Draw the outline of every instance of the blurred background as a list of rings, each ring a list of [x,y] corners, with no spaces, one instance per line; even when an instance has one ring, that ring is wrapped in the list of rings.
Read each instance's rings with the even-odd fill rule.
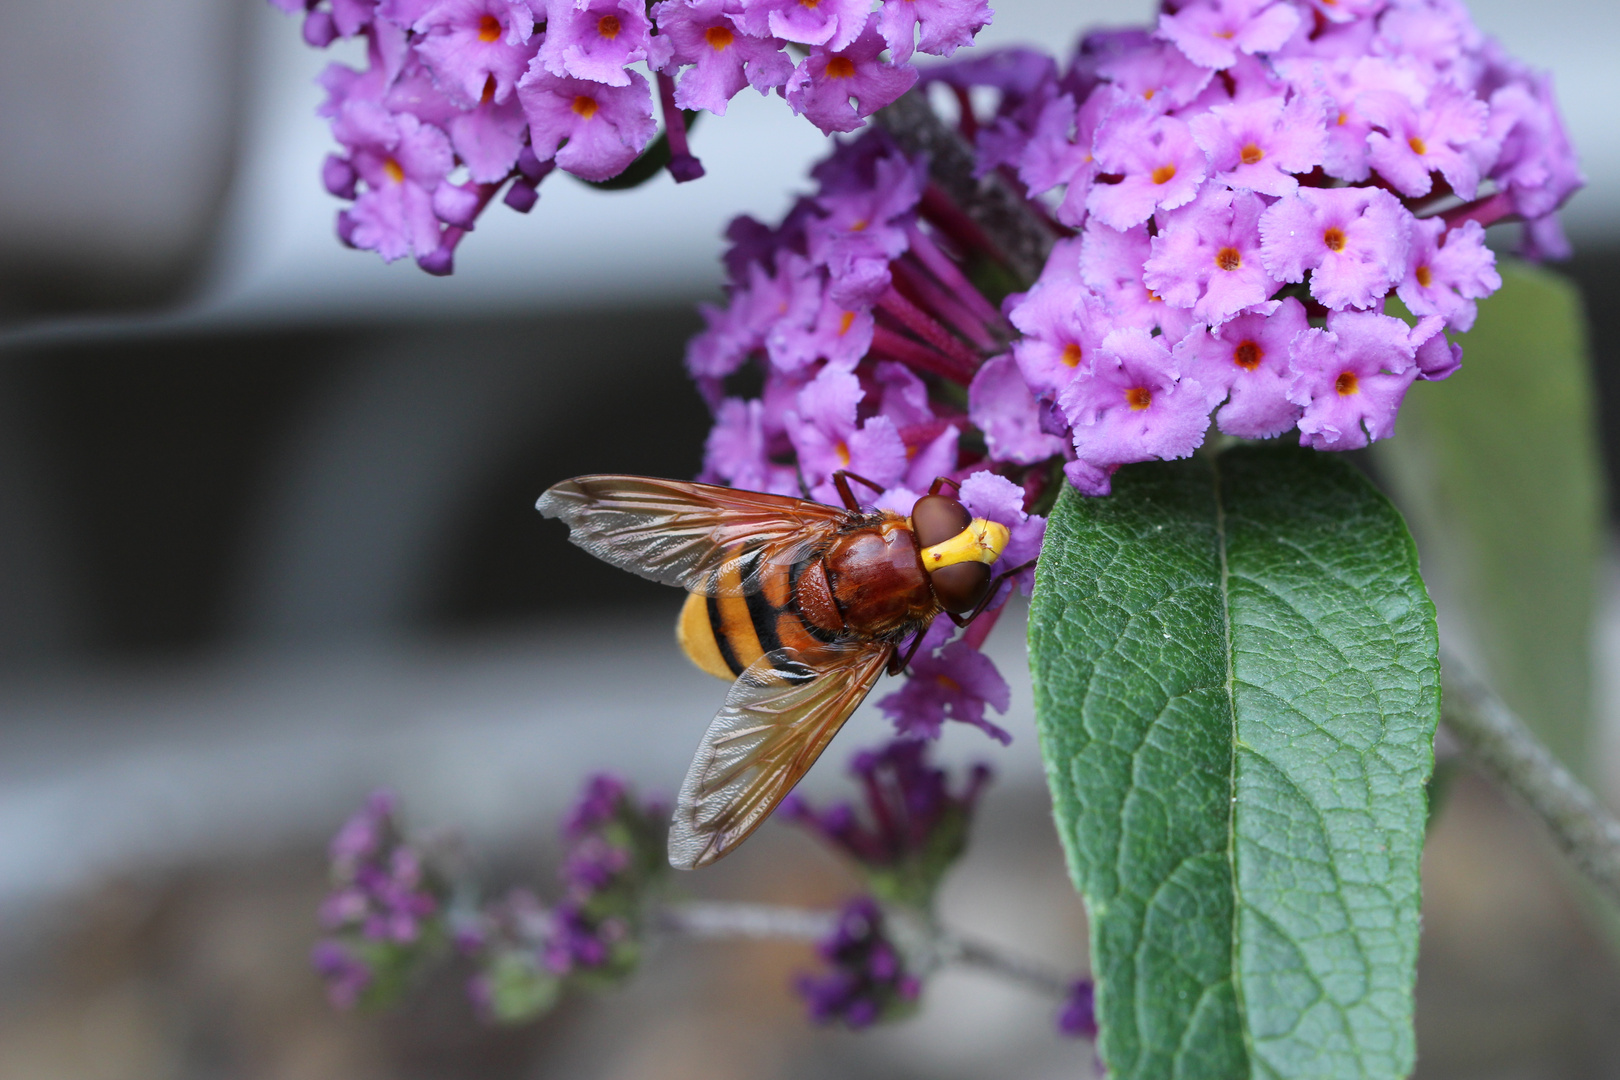
[[[746,94],[694,136],[710,176],[677,190],[664,176],[631,194],[600,193],[556,176],[527,217],[494,206],[445,280],[340,247],[317,171],[329,144],[312,78],[328,60],[262,0],[63,0],[0,5],[0,766],[0,1078],[720,1078],[1089,1076],[1090,1050],[1054,1035],[1049,1003],[970,973],[949,973],[931,986],[920,1019],[862,1037],[810,1029],[786,984],[811,958],[802,945],[668,945],[631,987],[515,1032],[483,1028],[449,985],[390,1018],[332,1014],[307,966],[329,832],[375,786],[398,789],[415,825],[456,825],[488,866],[544,884],[553,872],[555,819],[588,769],[612,767],[651,792],[672,792],[722,687],[689,667],[670,641],[677,596],[579,555],[531,507],[548,483],[584,471],[693,475],[708,419],[679,364],[697,301],[718,295],[720,232],[732,214],[780,215],[826,142],[777,101]],[[1494,790],[1463,773],[1435,821],[1429,845],[1418,1017],[1421,1078],[1620,1077],[1620,948],[1533,825]],[[1595,365],[1556,423],[1596,437],[1610,478],[1620,470],[1620,124],[1620,8],[1606,0],[1475,0],[1476,19],[1518,55],[1552,71],[1590,182],[1565,217],[1578,257],[1562,268],[1584,298]],[[948,884],[944,914],[960,927],[1075,972],[1085,970],[1084,915],[1063,873],[1036,752],[1019,620],[1007,618],[989,647],[1015,688],[1007,751],[969,730],[949,733],[947,755],[997,765],[973,851]],[[1576,716],[1549,735],[1612,800],[1620,784],[1620,581],[1605,506],[1620,506],[1596,473],[1580,500],[1595,538],[1531,517],[1499,577],[1572,544],[1579,557],[1556,560],[1591,638],[1558,639],[1540,677],[1575,689],[1550,707]],[[1452,642],[1488,659],[1496,631],[1476,600],[1481,578],[1419,462],[1388,456],[1365,461],[1413,514]],[[855,887],[835,862],[788,829],[768,827],[746,851],[690,882],[694,895],[831,904]],[[1064,42],[1086,26],[1147,21],[1150,0],[1005,0],[982,44]],[[813,792],[840,792],[839,762],[882,730],[865,709],[810,780]],[[1474,503],[1509,497],[1487,483]]]

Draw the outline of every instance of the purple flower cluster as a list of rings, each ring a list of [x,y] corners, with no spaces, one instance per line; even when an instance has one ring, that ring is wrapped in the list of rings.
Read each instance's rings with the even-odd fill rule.
[[[404,840],[399,828],[394,798],[389,792],[378,792],[336,833],[329,851],[333,890],[321,905],[319,919],[329,936],[317,944],[311,960],[326,983],[333,1005],[346,1009],[366,999],[383,1000],[394,992],[401,979],[443,944],[445,904],[449,889],[442,875],[431,869],[421,850]]]
[[[1041,430],[1035,401],[1018,378],[1008,347],[1015,330],[968,277],[985,256],[985,241],[963,214],[883,132],[870,132],[840,146],[812,172],[820,190],[800,201],[775,230],[746,217],[731,223],[728,304],[702,308],[708,327],[689,344],[686,363],[716,416],[706,447],[703,480],[838,504],[832,474],[844,468],[882,487],[873,505],[906,515],[937,476],[960,482],[959,498],[974,515],[1001,522],[1012,534],[1000,564],[1011,569],[1034,560],[1044,535],[1045,518],[1029,511],[1056,491],[1057,473],[1046,465],[1064,444]],[[954,642],[948,622],[936,621],[905,689],[881,702],[902,733],[933,737],[947,718],[970,722],[1005,742],[1007,733],[985,720],[985,707],[1008,708],[1008,686],[978,649],[995,620],[992,611]],[[764,384],[755,398],[728,392],[733,375],[752,364]]]
[[[879,1021],[904,1015],[914,1009],[921,989],[920,981],[906,970],[902,955],[886,933],[885,914],[874,899],[860,896],[843,906],[832,934],[817,945],[818,952],[829,968],[821,974],[803,974],[796,980],[796,989],[805,1000],[812,1020],[820,1024],[839,1022],[853,1029],[863,1029]]]
[[[1186,457],[1203,442],[1211,409],[1222,433],[1264,439],[1297,427],[1303,444],[1324,450],[1352,449],[1389,435],[1405,392],[1416,379],[1442,379],[1457,368],[1461,352],[1443,333],[1470,329],[1478,301],[1501,286],[1483,226],[1511,217],[1525,221],[1524,239],[1533,255],[1565,251],[1555,211],[1582,182],[1546,77],[1526,69],[1475,28],[1458,0],[1192,0],[1166,4],[1157,29],[1105,32],[1086,37],[1066,73],[1041,60],[1026,60],[1027,86],[1005,93],[998,117],[977,129],[982,168],[1013,173],[1072,236],[1057,244],[1037,284],[1006,307],[1022,338],[1012,348],[1017,376],[1040,407],[1041,430],[1065,435],[1068,476],[1083,493],[1106,494],[1121,463]],[[1392,295],[1416,318],[1414,325],[1383,312]]]
[[[992,776],[988,766],[975,765],[959,793],[952,793],[946,771],[929,763],[930,742],[902,737],[875,751],[860,751],[850,762],[850,772],[860,785],[864,806],[859,810],[851,803],[840,803],[818,810],[799,794],[788,796],[779,813],[805,827],[860,866],[874,892],[884,900],[926,910],[941,878],[963,851],[977,800]]]
[[[639,960],[638,931],[651,893],[664,872],[664,808],[638,805],[621,779],[600,773],[589,778],[562,826],[566,848],[560,873],[563,889],[561,899],[548,907],[526,890],[515,890],[457,928],[457,946],[479,966],[470,986],[471,996],[484,1014],[507,1023],[527,1019],[551,1007],[567,986],[609,984],[629,975]]]
[[[328,157],[321,175],[329,192],[354,203],[337,217],[340,239],[391,261],[411,253],[428,272],[449,274],[458,242],[503,185],[506,204],[523,213],[533,207],[539,182],[556,167],[592,182],[614,178],[648,147],[656,132],[655,95],[672,152],[668,167],[678,182],[703,176],[703,167],[688,149],[683,109],[721,113],[742,88],[777,94],[825,132],[853,130],[916,83],[915,52],[949,56],[991,21],[986,0],[885,0],[876,12],[868,0],[532,0],[270,0],[289,14],[303,13],[305,42],[322,48],[341,38],[364,38],[369,55],[365,71],[334,63],[321,78],[329,96],[321,108],[344,152]]]

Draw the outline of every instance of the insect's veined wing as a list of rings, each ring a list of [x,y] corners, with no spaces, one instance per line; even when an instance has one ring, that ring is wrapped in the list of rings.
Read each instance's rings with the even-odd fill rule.
[[[764,654],[739,676],[703,738],[679,792],[669,839],[669,861],[676,869],[693,869],[714,862],[740,844],[771,812],[803,776],[872,687],[892,653],[893,645],[872,641],[833,642],[810,656],[787,647]]]
[[[653,580],[709,595],[739,595],[757,591],[760,568],[767,562],[790,564],[828,538],[847,517],[847,511],[799,499],[697,483],[623,475],[595,475],[572,478],[548,489],[536,503],[541,513],[567,523],[572,542],[605,561]]]

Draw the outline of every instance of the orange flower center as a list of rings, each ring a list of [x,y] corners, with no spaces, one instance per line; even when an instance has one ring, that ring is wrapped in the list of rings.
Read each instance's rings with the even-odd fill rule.
[[[1345,233],[1337,227],[1331,227],[1323,233],[1323,240],[1328,249],[1336,253],[1342,251],[1346,243]]]
[[[1264,353],[1257,343],[1251,340],[1245,340],[1236,347],[1233,356],[1234,363],[1241,368],[1248,371],[1256,369],[1263,357]]]
[[[598,23],[598,31],[601,36],[609,40],[615,39],[621,31],[621,23],[617,16],[609,14],[601,17]]]
[[[1215,264],[1221,270],[1230,272],[1241,268],[1243,262],[1241,254],[1238,250],[1232,247],[1222,247],[1215,256]]]
[[[1154,96],[1156,92],[1156,88],[1151,87],[1143,91],[1143,98],[1150,101]]]
[[[712,26],[706,30],[704,36],[708,45],[717,52],[722,51],[734,42],[734,33],[724,26]]]
[[[1175,177],[1177,170],[1175,164],[1166,164],[1155,168],[1151,174],[1152,182],[1156,185],[1162,185],[1168,182]]]
[[[850,329],[856,317],[856,313],[852,311],[846,311],[841,314],[840,327],[838,333],[841,336],[845,335]]]
[[[937,674],[935,677],[936,682],[948,690],[954,692],[961,692],[961,686],[955,679],[943,674]]]
[[[585,95],[575,96],[572,106],[572,111],[584,119],[590,119],[598,111],[598,103],[592,98]]]
[[[1408,143],[1413,152],[1421,156],[1426,154],[1426,144],[1421,138],[1414,136],[1408,139]]]
[[[1426,288],[1431,285],[1433,278],[1431,269],[1426,265],[1420,265],[1415,272],[1415,276],[1420,286]]]
[[[1349,119],[1349,115],[1347,111],[1341,111],[1337,117],[1336,126],[1343,126],[1347,124]]]
[[[1335,382],[1335,388],[1340,397],[1351,396],[1359,393],[1359,380],[1355,373],[1350,371],[1344,371],[1337,378]]]
[[[503,31],[501,24],[493,15],[484,14],[479,21],[478,36],[479,41],[486,43],[492,43],[500,39]]]
[[[1240,162],[1246,166],[1256,164],[1264,158],[1264,151],[1253,142],[1245,145],[1240,152]]]
[[[839,441],[835,447],[835,452],[842,466],[848,466],[851,461],[850,451],[845,441]]]
[[[390,156],[383,164],[383,168],[385,173],[392,182],[397,183],[402,183],[405,178],[405,173],[401,165],[394,159]]]
[[[1060,355],[1060,360],[1063,364],[1072,368],[1077,366],[1083,357],[1082,347],[1076,343],[1069,343],[1064,346]]]
[[[857,220],[850,224],[849,231],[854,232],[863,232],[869,226],[869,222],[865,218]],[[831,70],[831,66],[829,63],[829,73]]]
[[[1125,395],[1126,401],[1132,411],[1141,411],[1147,409],[1152,404],[1152,393],[1147,387],[1134,387],[1127,390]]]
[[[828,62],[825,70],[828,77],[836,79],[847,79],[853,77],[855,73],[855,64],[845,56],[834,56]]]

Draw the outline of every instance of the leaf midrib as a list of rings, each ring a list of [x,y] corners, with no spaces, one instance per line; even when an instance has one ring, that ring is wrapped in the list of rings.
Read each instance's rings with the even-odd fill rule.
[[[1236,678],[1233,645],[1226,519],[1219,454],[1212,454],[1210,461],[1211,482],[1215,512],[1215,534],[1219,565],[1219,599],[1222,614],[1225,673],[1224,685],[1231,736],[1231,752],[1229,761],[1226,858],[1232,896],[1229,966],[1236,1009],[1240,1020],[1239,1028],[1251,1077],[1256,1050],[1248,1023],[1241,973],[1239,938],[1239,924],[1243,906],[1236,863],[1236,772],[1239,746],[1235,690]]]

